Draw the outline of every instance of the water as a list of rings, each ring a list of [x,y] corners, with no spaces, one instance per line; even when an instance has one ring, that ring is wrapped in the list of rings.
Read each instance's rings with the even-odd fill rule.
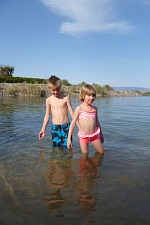
[[[121,97],[117,98],[104,98],[96,99],[95,104],[98,108],[99,116],[105,139],[104,147],[106,152],[103,157],[95,152],[91,144],[89,159],[83,159],[79,146],[76,127],[73,136],[73,152],[61,149],[53,149],[51,146],[51,124],[48,125],[45,138],[42,142],[38,140],[38,134],[41,128],[45,111],[45,99],[41,98],[1,98],[0,101],[0,225],[46,225],[51,224],[86,225],[90,224],[99,225],[150,225],[150,178],[149,174],[150,166],[150,97]],[[79,104],[78,99],[72,98],[73,109]]]

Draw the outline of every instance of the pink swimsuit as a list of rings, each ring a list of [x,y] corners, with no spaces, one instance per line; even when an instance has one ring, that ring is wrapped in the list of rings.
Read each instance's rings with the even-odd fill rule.
[[[81,114],[79,116],[79,120],[82,119],[96,118],[96,110],[94,109],[91,111],[82,110]]]
[[[84,142],[88,143],[86,142],[91,141],[89,142],[99,139],[98,133],[99,135],[100,131],[100,128],[98,127],[93,133],[89,134],[85,134],[84,132],[80,131],[78,131],[78,136],[80,137],[80,141],[83,141],[84,138]],[[79,120],[83,119],[96,118],[96,110],[94,109],[91,111],[87,111],[83,109],[80,115],[79,116]]]

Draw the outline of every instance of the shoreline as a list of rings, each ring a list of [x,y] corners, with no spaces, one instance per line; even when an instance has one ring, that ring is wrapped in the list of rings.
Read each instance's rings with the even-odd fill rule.
[[[2,97],[9,96],[38,96],[45,97],[50,95],[49,91],[48,86],[47,84],[38,84],[20,83],[0,83],[0,96],[4,96]],[[150,96],[150,92],[138,91],[117,90],[109,90],[102,95],[97,93],[97,97],[130,97],[135,96],[133,97],[142,96]],[[63,92],[72,96],[78,96],[80,87],[77,86],[75,89],[73,86],[68,86],[62,85],[62,92]]]

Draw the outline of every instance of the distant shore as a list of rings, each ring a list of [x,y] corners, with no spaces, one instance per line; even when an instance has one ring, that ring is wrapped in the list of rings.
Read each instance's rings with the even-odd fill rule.
[[[20,83],[0,83],[0,96],[40,96],[42,97],[49,96],[50,93],[49,92],[47,84],[38,84]],[[140,96],[150,96],[150,92],[138,91],[117,90],[116,90],[110,90],[103,94],[98,94],[97,92],[97,97],[121,97]],[[74,96],[78,96],[80,87],[73,88],[73,86],[68,86],[62,85],[62,91],[67,94]]]

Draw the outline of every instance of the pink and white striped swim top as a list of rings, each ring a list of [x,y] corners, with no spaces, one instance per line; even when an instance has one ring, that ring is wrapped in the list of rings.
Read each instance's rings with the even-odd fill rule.
[[[79,116],[79,120],[82,119],[96,118],[96,110],[94,108],[90,111],[85,111],[87,110],[83,109]]]

